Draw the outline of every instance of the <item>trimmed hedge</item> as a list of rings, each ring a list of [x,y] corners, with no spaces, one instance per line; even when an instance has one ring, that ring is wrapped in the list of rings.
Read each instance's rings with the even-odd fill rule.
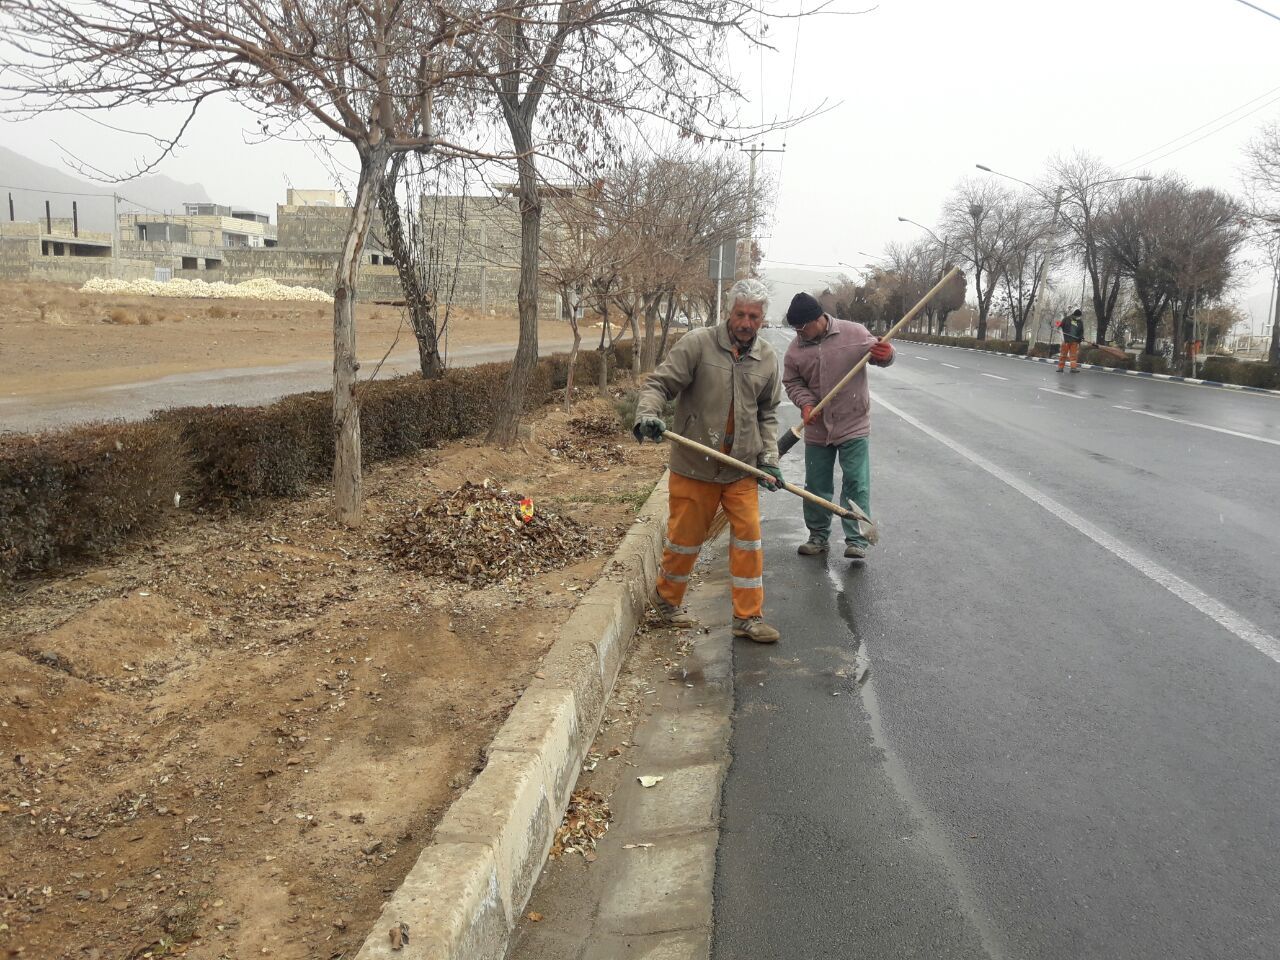
[[[172,506],[175,493],[187,488],[193,473],[188,450],[174,424],[146,420],[138,423],[100,425],[52,434],[0,436],[0,584],[22,574],[53,568],[69,557],[92,555],[114,548],[132,534],[159,526]]]
[[[1229,357],[1210,356],[1206,359],[1200,368],[1199,375],[1200,379],[1239,384],[1266,389],[1280,389],[1280,368],[1265,362],[1240,360]]]
[[[260,407],[218,406],[171,409],[141,422],[94,424],[37,435],[0,435],[0,584],[114,549],[131,535],[159,527],[172,511],[175,493],[186,503],[242,506],[266,498],[295,497],[332,475],[333,453],[330,392],[296,394]],[[372,464],[410,454],[416,450],[484,432],[490,426],[509,371],[507,362],[450,370],[441,380],[427,381],[415,375],[360,385],[362,461]],[[566,385],[569,356],[558,354],[540,360],[527,389],[527,410],[537,409]],[[600,352],[582,348],[576,362],[575,380],[586,387],[598,383]],[[610,371],[629,370],[629,342],[615,349]]]
[[[1280,369],[1265,362],[1239,360],[1232,357],[1211,356],[1200,366],[1199,379],[1270,389],[1280,389]],[[1145,354],[1129,355],[1122,359],[1111,357],[1095,347],[1083,346],[1080,352],[1080,362],[1109,368],[1135,370],[1150,373],[1170,373],[1164,357]],[[901,340],[972,348],[1023,355],[1028,355],[1027,343],[999,340],[980,341],[970,337],[943,337],[918,334],[903,334],[895,338]],[[1031,356],[1050,356],[1057,353],[1058,344],[1036,343],[1030,352]],[[1178,374],[1191,377],[1190,364],[1185,364]]]

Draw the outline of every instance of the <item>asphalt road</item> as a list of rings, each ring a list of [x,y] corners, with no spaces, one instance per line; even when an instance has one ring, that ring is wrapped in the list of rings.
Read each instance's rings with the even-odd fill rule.
[[[332,361],[320,360],[270,366],[206,370],[138,382],[60,392],[53,383],[46,394],[0,398],[0,431],[37,432],[90,421],[143,419],[154,411],[179,406],[214,404],[252,405],[268,403],[289,394],[328,389],[332,382]],[[515,353],[515,345],[457,347],[449,353],[449,366],[467,366],[509,360]],[[418,371],[417,351],[387,357],[378,375],[382,379]],[[382,359],[381,355],[361,359],[360,377],[369,377]],[[563,349],[571,345],[571,341],[541,344],[545,352]]]
[[[805,534],[797,502],[781,493],[768,498],[765,519],[767,609],[784,638],[776,648],[736,645],[733,762],[725,785],[713,948],[716,960],[782,958],[1274,958],[1280,955],[1280,482],[1280,399],[1087,371],[1059,375],[1047,364],[903,343],[894,368],[873,372],[873,505],[883,538],[866,565],[794,555]],[[786,463],[788,478],[802,482],[800,449]]]

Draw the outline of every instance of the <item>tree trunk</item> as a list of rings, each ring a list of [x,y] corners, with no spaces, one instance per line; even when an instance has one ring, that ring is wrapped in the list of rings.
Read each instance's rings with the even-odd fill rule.
[[[1156,314],[1154,317],[1149,313],[1144,311],[1146,327],[1146,338],[1145,353],[1153,356],[1157,354],[1156,344],[1160,315]]]
[[[641,371],[641,343],[639,337],[639,328],[634,305],[627,313],[632,339],[632,356],[631,369],[634,376],[638,377]]]
[[[657,362],[661,362],[665,355],[668,343],[670,327],[673,317],[675,302],[673,293],[669,291],[667,295],[667,306],[661,328],[661,339],[657,351],[656,358]]]
[[[516,438],[530,380],[538,359],[537,307],[539,274],[539,239],[542,208],[537,184],[531,132],[527,123],[512,125],[513,140],[518,159],[518,193],[521,217],[521,251],[518,293],[519,339],[504,395],[501,400],[488,436],[490,442],[503,446],[511,444]]]
[[[415,253],[405,238],[397,194],[399,175],[405,154],[397,154],[391,161],[390,170],[379,191],[379,203],[389,246],[395,259],[401,285],[418,348],[421,374],[425,379],[437,379],[443,376],[445,368],[439,353],[433,303],[423,287]]]
[[[657,312],[661,301],[661,293],[646,293],[643,297],[643,309],[645,324],[641,368],[645,372],[652,371],[656,365],[656,350],[657,346],[656,329]]]
[[[1280,367],[1280,283],[1276,285],[1276,307],[1273,313],[1273,320],[1270,345],[1268,352],[1268,360],[1272,365]]]
[[[566,414],[571,409],[575,375],[575,370],[581,339],[577,314],[580,297],[576,292],[568,291],[567,294],[569,306],[569,321],[574,338],[569,358],[566,378],[565,399],[565,408]]]
[[[599,348],[600,357],[599,368],[599,391],[601,397],[608,397],[610,355],[612,354],[612,335],[609,318],[607,298],[602,298],[601,302],[602,322],[601,338]]]
[[[381,148],[361,148],[361,165],[357,190],[352,213],[335,279],[334,299],[333,426],[335,448],[334,471],[335,508],[338,520],[348,527],[359,526],[362,514],[362,484],[359,401],[356,393],[358,368],[354,309],[362,251],[370,223],[373,204],[384,173],[386,155]]]

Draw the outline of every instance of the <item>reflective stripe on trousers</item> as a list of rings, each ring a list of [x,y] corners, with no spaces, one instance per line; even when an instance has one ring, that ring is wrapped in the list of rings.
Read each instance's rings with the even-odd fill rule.
[[[731,539],[729,554],[734,616],[743,619],[762,616],[763,607],[763,557],[757,483],[752,476],[727,484],[701,481],[671,473],[669,480],[669,515],[667,538],[658,579],[657,592],[662,599],[674,606],[681,605],[694,564],[718,508],[723,507],[730,520]]]

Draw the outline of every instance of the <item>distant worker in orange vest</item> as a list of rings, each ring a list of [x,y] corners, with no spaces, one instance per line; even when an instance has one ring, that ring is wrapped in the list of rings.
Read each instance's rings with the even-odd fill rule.
[[[778,357],[772,346],[758,336],[768,304],[768,288],[758,279],[743,279],[730,288],[728,318],[717,327],[692,330],[676,343],[667,358],[646,380],[639,394],[634,430],[636,438],[660,441],[668,426],[660,417],[665,402],[675,400],[675,428],[679,433],[765,471],[774,479],[768,482],[680,446],[675,447],[670,455],[669,516],[666,541],[657,580],[657,612],[665,624],[690,627],[697,621],[681,606],[692,569],[719,507],[729,518],[731,536],[729,558],[732,588],[733,636],[769,644],[779,640],[779,632],[763,620],[763,548],[757,485],[776,491],[783,481],[777,450],[777,410],[783,392]]]
[[[1080,364],[1079,359],[1079,351],[1080,345],[1084,338],[1084,324],[1081,310],[1077,308],[1055,324],[1062,330],[1063,343],[1059,353],[1059,359],[1057,368],[1059,372],[1063,371],[1069,358],[1072,372],[1078,372]]]

